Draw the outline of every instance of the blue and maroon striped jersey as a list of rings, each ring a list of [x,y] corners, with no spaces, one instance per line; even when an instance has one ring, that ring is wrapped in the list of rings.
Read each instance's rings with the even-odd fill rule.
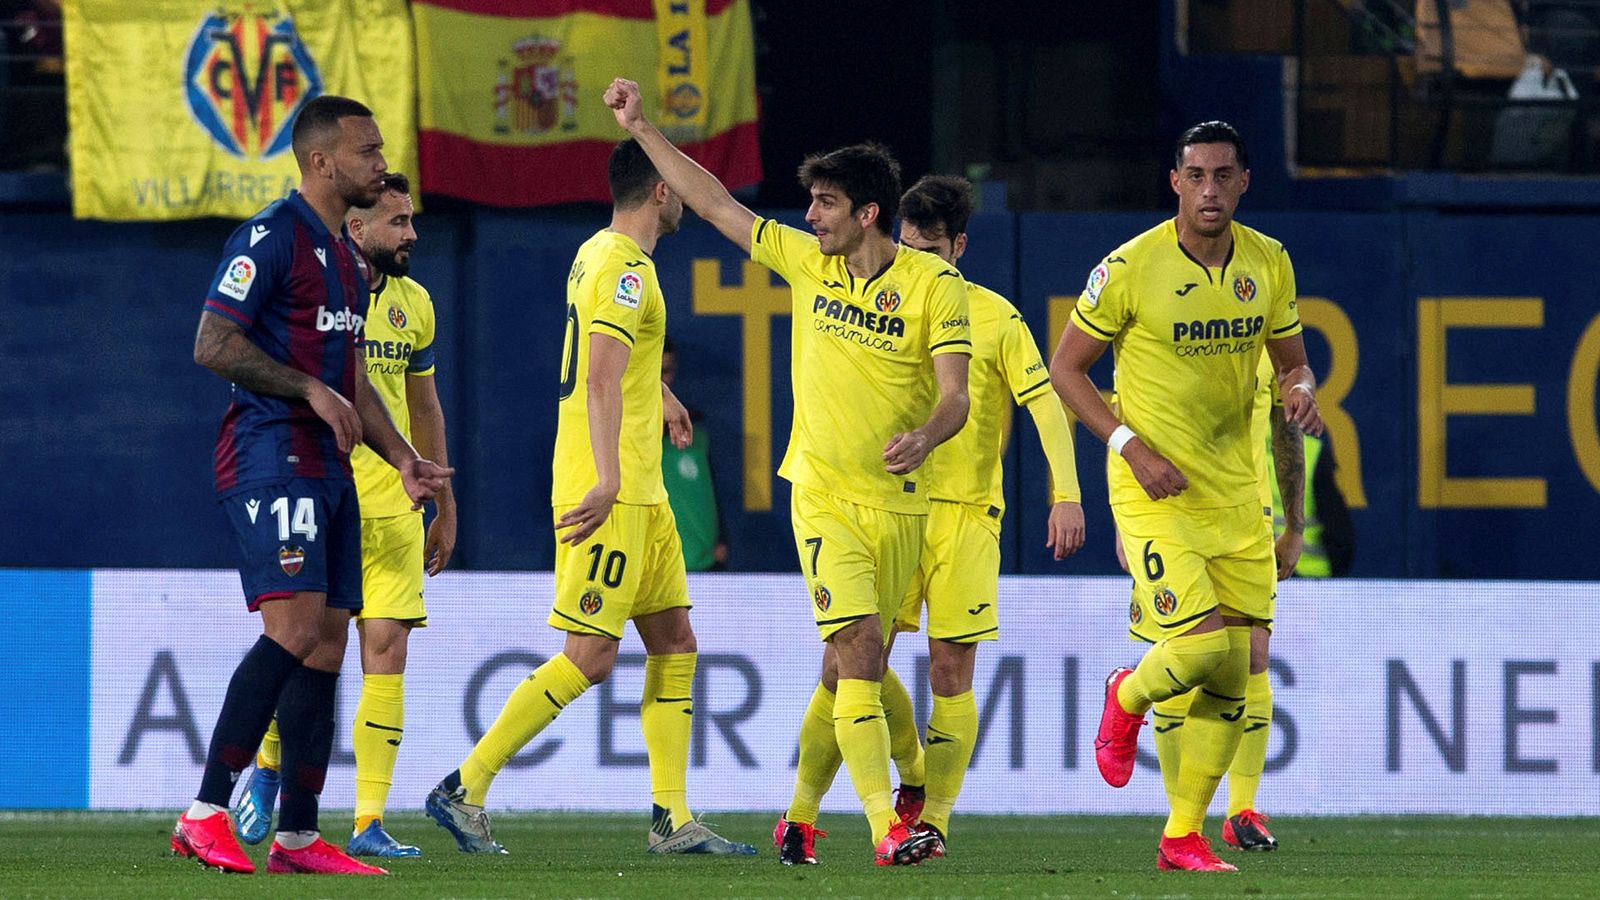
[[[352,402],[368,296],[365,268],[347,234],[333,236],[297,191],[243,223],[226,242],[222,259],[204,301],[204,310],[232,320],[243,328],[246,338],[275,361],[314,376]],[[339,452],[332,429],[302,400],[259,394],[234,384],[231,403],[223,419],[214,454],[216,490],[221,493],[293,477],[350,479],[349,455]]]

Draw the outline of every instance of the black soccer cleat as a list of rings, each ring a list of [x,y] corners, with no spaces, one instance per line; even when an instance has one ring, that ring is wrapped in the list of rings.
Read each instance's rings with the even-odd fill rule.
[[[1270,818],[1249,808],[1225,820],[1223,828],[1223,839],[1225,843],[1240,850],[1251,851],[1271,851],[1277,848],[1277,842],[1265,824]]]

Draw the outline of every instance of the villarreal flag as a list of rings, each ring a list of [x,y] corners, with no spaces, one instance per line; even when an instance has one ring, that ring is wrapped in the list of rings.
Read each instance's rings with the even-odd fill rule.
[[[391,170],[416,173],[415,60],[412,21],[406,0],[73,0],[64,5],[65,41],[73,207],[77,217],[122,220],[182,219],[205,216],[248,217],[294,188],[300,179],[290,145],[293,117],[309,99],[324,93],[348,96],[371,107],[387,143],[384,149]]]
[[[748,0],[414,0],[419,88],[420,147],[423,182],[429,191],[510,208],[577,201],[610,201],[605,165],[612,146],[625,135],[602,100],[604,90],[616,76],[639,82],[653,119],[672,140],[733,189],[760,181],[752,28]]]

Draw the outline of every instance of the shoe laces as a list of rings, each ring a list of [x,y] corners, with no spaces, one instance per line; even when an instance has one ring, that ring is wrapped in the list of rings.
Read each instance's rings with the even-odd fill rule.
[[[1258,826],[1263,823],[1271,821],[1268,815],[1260,813],[1252,809],[1246,809],[1237,814],[1236,818],[1238,818],[1241,823],[1253,826]]]

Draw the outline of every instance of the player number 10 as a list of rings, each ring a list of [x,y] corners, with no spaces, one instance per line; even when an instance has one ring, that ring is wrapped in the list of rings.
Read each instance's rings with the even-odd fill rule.
[[[291,533],[304,535],[308,541],[315,541],[318,530],[315,520],[315,507],[311,498],[300,498],[296,499],[292,520],[289,511],[289,497],[278,497],[268,509],[278,518],[278,540],[289,541]]]

